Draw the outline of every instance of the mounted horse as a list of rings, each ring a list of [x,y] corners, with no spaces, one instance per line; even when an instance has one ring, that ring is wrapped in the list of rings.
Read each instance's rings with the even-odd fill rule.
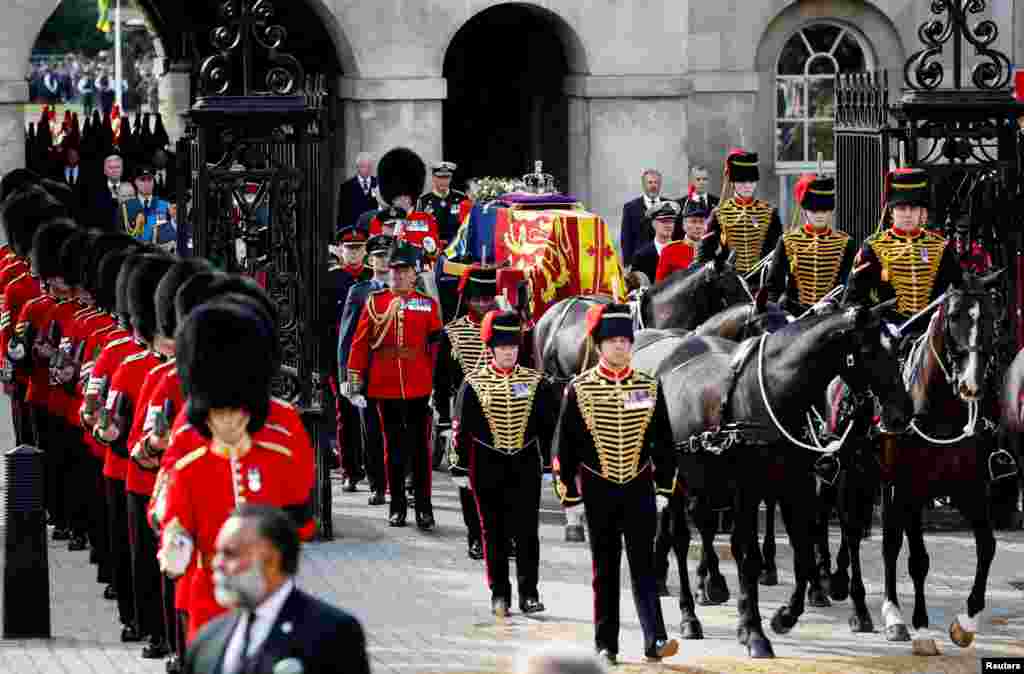
[[[896,564],[905,532],[909,547],[908,567],[914,586],[915,604],[912,621],[915,630],[929,626],[924,587],[930,563],[922,531],[922,510],[932,497],[949,496],[973,530],[978,563],[965,611],[953,619],[949,631],[952,641],[963,648],[971,643],[978,629],[978,615],[983,609],[987,578],[996,548],[989,511],[988,448],[994,426],[985,418],[993,398],[987,389],[995,355],[994,324],[996,313],[987,287],[996,280],[997,273],[982,277],[967,275],[962,286],[948,289],[926,331],[915,343],[903,367],[903,381],[914,405],[913,432],[902,436],[882,435],[882,479],[892,495],[885,494],[883,548],[885,567],[885,599],[882,610],[888,641],[910,641],[910,635],[900,610],[897,594]]]
[[[804,427],[812,402],[818,400],[833,377],[842,376],[858,391],[872,390],[881,398],[889,426],[902,424],[910,410],[910,401],[898,379],[896,360],[879,321],[880,310],[855,307],[827,314],[807,316],[773,333],[746,340],[741,346],[708,337],[705,353],[668,369],[645,359],[642,350],[633,361],[636,367],[656,371],[665,390],[676,442],[681,449],[680,469],[689,490],[723,494],[735,482],[732,549],[740,574],[738,639],[753,657],[773,657],[773,649],[761,626],[757,584],[762,561],[757,542],[757,512],[760,501],[771,494],[779,498],[794,552],[797,583],[787,605],[780,608],[771,621],[774,632],[788,633],[804,610],[804,596],[813,574],[813,558],[808,531],[816,497],[811,472],[815,458],[838,448],[807,444],[792,435]],[[680,602],[684,635],[701,631],[685,580]],[[676,527],[678,549],[687,549],[690,534],[685,527]]]

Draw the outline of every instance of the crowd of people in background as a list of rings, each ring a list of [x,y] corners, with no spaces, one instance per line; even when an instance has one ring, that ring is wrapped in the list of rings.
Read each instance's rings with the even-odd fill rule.
[[[48,59],[44,58],[31,62],[27,76],[31,103],[55,105],[82,105],[83,115],[90,116],[94,110],[99,110],[102,116],[109,116],[115,103],[118,85],[121,89],[123,110],[143,109],[154,113],[159,108],[158,79],[153,58],[146,57],[126,63],[121,82],[117,82],[111,57],[103,53],[95,57],[72,53]]]

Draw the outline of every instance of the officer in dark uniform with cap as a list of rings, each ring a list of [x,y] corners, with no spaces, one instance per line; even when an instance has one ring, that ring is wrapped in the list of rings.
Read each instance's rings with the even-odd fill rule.
[[[435,524],[431,500],[432,459],[427,445],[428,403],[432,388],[434,367],[442,328],[439,307],[434,299],[415,290],[415,282],[420,263],[419,251],[411,245],[397,247],[390,261],[391,287],[370,294],[358,323],[348,359],[349,395],[356,406],[366,406],[363,391],[376,401],[385,440],[385,461],[391,493],[389,525],[399,527],[406,525],[407,501],[404,489],[406,471],[411,469],[413,478],[417,528],[431,530]]]
[[[366,232],[355,227],[346,227],[339,231],[330,252],[333,260],[328,269],[326,286],[322,295],[325,303],[321,310],[323,318],[323,353],[321,362],[325,363],[331,397],[335,400],[335,439],[343,475],[343,491],[356,492],[356,485],[363,478],[362,441],[358,412],[347,399],[339,394],[337,350],[340,323],[349,291],[354,284],[371,279],[372,271],[365,264],[365,257],[367,236]]]
[[[773,250],[782,231],[781,221],[777,210],[773,205],[754,196],[760,178],[758,154],[741,150],[733,150],[725,160],[725,183],[732,186],[734,195],[724,200],[714,209],[699,251],[699,261],[706,262],[721,254],[735,253],[735,269],[742,274],[748,274],[756,264]]]
[[[549,448],[555,420],[555,395],[540,372],[517,365],[522,336],[522,327],[517,313],[490,311],[483,320],[479,336],[487,348],[489,363],[467,374],[457,398],[450,463],[454,481],[471,483],[483,532],[488,583],[492,594],[492,612],[503,618],[511,605],[511,589],[506,543],[510,536],[516,540],[519,607],[524,614],[544,611],[538,592],[539,558],[538,524],[542,472],[549,463]]]
[[[795,202],[799,204],[798,227],[780,237],[769,265],[766,282],[769,301],[780,303],[790,313],[799,316],[838,286],[845,285],[856,253],[856,244],[849,235],[832,227],[835,207],[835,179],[819,176],[807,176],[799,181],[794,190]]]
[[[595,640],[598,653],[612,664],[616,662],[619,644],[619,574],[624,536],[637,610],[644,636],[645,657],[653,661],[676,654],[679,642],[667,639],[656,583],[653,556],[656,515],[655,492],[668,498],[676,489],[677,465],[666,404],[657,380],[632,368],[633,323],[628,305],[599,304],[587,311],[586,332],[600,358],[598,365],[579,374],[566,388],[552,450],[556,492],[565,508],[584,502],[593,562]]]
[[[431,214],[437,222],[440,237],[444,243],[452,240],[460,226],[459,215],[462,202],[469,198],[463,192],[449,188],[452,176],[457,168],[455,163],[444,161],[435,163],[432,167],[432,176],[433,190],[420,196],[417,202],[416,210]]]
[[[438,415],[439,440],[451,434],[451,400],[458,392],[465,378],[485,366],[489,359],[486,347],[481,337],[480,328],[484,316],[495,307],[496,282],[497,272],[495,268],[467,267],[458,285],[460,303],[465,302],[468,308],[466,314],[446,325],[441,336],[438,363],[434,375],[434,402]],[[469,558],[478,560],[483,558],[479,519],[473,495],[468,487],[460,487],[459,492],[464,521],[467,527],[467,547]]]
[[[368,297],[371,293],[387,288],[390,283],[390,271],[389,262],[394,246],[394,238],[385,234],[370,237],[366,245],[367,265],[372,275],[368,280],[357,282],[350,289],[345,301],[339,326],[338,345],[338,371],[339,393],[348,400],[348,360],[353,338]],[[384,493],[386,484],[382,438],[375,400],[369,397],[367,408],[358,408],[358,422],[360,426],[364,464],[371,493],[368,501],[369,505],[382,505],[386,503]]]

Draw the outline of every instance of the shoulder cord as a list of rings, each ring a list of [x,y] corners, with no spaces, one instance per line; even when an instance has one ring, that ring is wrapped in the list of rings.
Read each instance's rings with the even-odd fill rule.
[[[395,319],[401,306],[401,298],[395,297],[391,301],[383,315],[378,315],[375,310],[372,298],[368,304],[368,314],[374,325],[374,329],[376,333],[374,340],[370,345],[370,350],[376,350],[381,344],[386,335],[388,330]]]

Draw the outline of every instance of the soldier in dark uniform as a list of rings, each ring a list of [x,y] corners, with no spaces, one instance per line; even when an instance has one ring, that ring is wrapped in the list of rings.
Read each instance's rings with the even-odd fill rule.
[[[441,336],[438,361],[434,376],[434,402],[438,415],[439,440],[451,434],[451,400],[457,393],[466,377],[488,364],[489,356],[480,334],[480,327],[484,316],[495,307],[495,299],[497,270],[469,267],[459,282],[459,297],[468,305],[468,311],[465,315],[446,325]],[[460,487],[459,493],[463,516],[467,529],[468,557],[478,560],[483,558],[479,517],[473,495],[468,487]]]
[[[335,400],[336,421],[335,426],[335,440],[340,459],[340,465],[343,475],[343,491],[355,493],[357,483],[364,477],[362,455],[362,439],[357,411],[345,397],[339,395],[337,351],[339,327],[348,293],[354,284],[371,279],[372,271],[365,264],[367,233],[352,226],[341,230],[336,237],[336,247],[330,251],[335,260],[329,267],[324,295],[323,359],[329,379],[329,392]]]
[[[587,312],[586,331],[600,355],[599,364],[575,377],[566,389],[552,450],[556,492],[565,508],[584,503],[594,570],[595,645],[599,654],[614,665],[619,648],[619,577],[623,536],[630,568],[634,598],[644,636],[645,656],[652,661],[676,654],[679,642],[667,638],[656,585],[653,555],[656,515],[655,493],[668,497],[676,488],[677,465],[665,399],[657,380],[632,368],[633,323],[628,305],[596,305]]]
[[[385,440],[385,460],[391,495],[389,525],[397,527],[405,526],[408,504],[403,487],[407,470],[412,469],[415,497],[416,523],[421,530],[431,530],[435,524],[431,500],[432,461],[428,446],[428,403],[432,388],[434,366],[442,327],[439,308],[435,300],[414,290],[420,262],[419,251],[411,245],[398,247],[390,259],[391,287],[369,295],[353,337],[348,361],[349,395],[356,406],[366,406],[363,391],[376,401]]]
[[[801,226],[784,234],[777,243],[767,274],[766,285],[769,300],[780,304],[793,315],[801,315],[836,287],[846,283],[856,251],[856,244],[848,234],[834,229],[832,220],[835,208],[835,182],[833,178],[809,176],[799,181],[794,191],[795,200],[801,208]]]
[[[733,196],[722,201],[712,212],[707,231],[700,245],[699,260],[705,263],[720,254],[735,253],[735,269],[742,274],[747,274],[763,258],[773,250],[782,231],[781,221],[777,210],[773,205],[754,196],[760,176],[758,154],[735,150],[726,159],[725,180],[734,190]]]
[[[348,401],[348,360],[353,338],[368,297],[371,293],[387,288],[390,282],[389,262],[394,245],[394,237],[380,235],[369,238],[366,246],[368,267],[373,275],[367,280],[355,283],[350,289],[345,301],[339,326],[338,345],[338,371],[339,393]],[[357,421],[360,426],[364,462],[371,493],[368,501],[369,505],[382,505],[387,502],[384,495],[386,483],[379,417],[376,412],[376,401],[370,398],[366,409],[358,409]]]
[[[924,214],[929,204],[930,192],[927,172],[916,169],[898,169],[891,173],[887,206],[891,208],[892,226],[865,241],[857,256],[847,289],[847,300],[860,303],[883,302],[894,297],[898,303],[886,316],[887,321],[899,324],[921,311],[950,287],[960,285],[963,280],[963,271],[954,247],[939,234],[926,228]],[[978,442],[979,452],[989,455],[978,457],[988,465],[990,479],[995,480],[1017,476],[1017,467],[1012,455],[1003,448],[989,453],[988,443]],[[903,344],[906,348],[914,342],[912,332],[919,334],[928,326],[924,320],[905,330]],[[915,412],[919,415],[924,411],[919,409]]]
[[[555,395],[539,371],[516,365],[523,332],[519,317],[513,312],[492,311],[484,318],[480,336],[488,351],[489,363],[468,373],[458,395],[450,456],[451,470],[454,481],[471,483],[486,547],[485,561],[493,613],[503,618],[512,604],[506,541],[511,535],[517,542],[517,584],[520,610],[525,614],[544,611],[538,592],[539,558],[538,520],[542,474],[549,463],[551,438],[554,424]]]
[[[442,246],[453,239],[460,226],[459,215],[462,202],[468,198],[466,194],[458,190],[450,189],[452,176],[457,167],[455,163],[443,161],[433,164],[432,170],[433,191],[420,196],[417,202],[416,210],[432,214],[437,222],[440,236],[442,240]]]

